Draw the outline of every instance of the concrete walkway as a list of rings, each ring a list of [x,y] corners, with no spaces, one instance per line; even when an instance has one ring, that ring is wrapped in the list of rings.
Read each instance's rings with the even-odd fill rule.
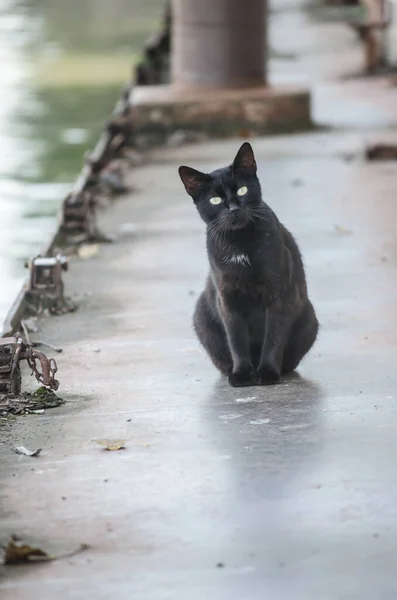
[[[205,171],[230,162],[241,139],[156,152],[149,165],[135,170],[131,176],[137,191],[103,216],[102,228],[119,236],[117,244],[101,247],[99,257],[73,263],[67,281],[67,291],[81,301],[78,313],[44,321],[42,337],[65,348],[58,362],[66,406],[24,418],[2,431],[0,489],[1,498],[0,529],[2,542],[14,532],[52,552],[63,552],[86,542],[92,549],[74,558],[48,564],[0,570],[1,600],[77,599],[198,600],[336,600],[390,600],[396,597],[395,557],[397,552],[397,483],[394,457],[397,452],[396,310],[397,306],[396,164],[365,163],[360,156],[365,141],[391,138],[394,131],[359,130],[355,121],[350,130],[251,140],[256,151],[265,198],[299,240],[307,268],[309,286],[322,326],[321,336],[297,375],[272,388],[231,389],[219,378],[193,336],[190,317],[207,270],[203,227],[175,171],[183,161]],[[335,94],[375,113],[377,82],[365,82],[367,94],[352,92],[352,87],[334,87]],[[88,442],[92,438],[125,438],[127,449],[109,453]],[[43,447],[43,454],[37,460],[13,454],[12,446]],[[397,91],[384,89],[384,106],[396,105]]]

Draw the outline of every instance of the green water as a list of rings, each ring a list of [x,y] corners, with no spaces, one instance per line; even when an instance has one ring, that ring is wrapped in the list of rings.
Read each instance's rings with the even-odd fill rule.
[[[132,67],[147,36],[157,28],[165,4],[160,0],[55,0],[0,0],[0,57],[2,73],[0,80],[0,242],[0,321],[2,321],[24,278],[23,263],[38,251],[54,227],[56,214],[63,199],[80,170],[84,153],[93,148],[105,121],[113,107],[122,87],[130,77]]]

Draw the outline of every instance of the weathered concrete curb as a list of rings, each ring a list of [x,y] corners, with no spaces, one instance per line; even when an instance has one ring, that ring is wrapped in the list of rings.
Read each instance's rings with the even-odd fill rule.
[[[138,86],[132,90],[130,100],[136,134],[154,135],[166,137],[171,131],[180,130],[196,131],[204,133],[211,137],[237,136],[245,131],[262,134],[303,131],[314,127],[311,116],[311,98],[308,89],[291,87],[258,87],[250,89],[235,89],[215,90],[206,88],[192,89],[179,88],[171,85],[157,85],[155,86]]]

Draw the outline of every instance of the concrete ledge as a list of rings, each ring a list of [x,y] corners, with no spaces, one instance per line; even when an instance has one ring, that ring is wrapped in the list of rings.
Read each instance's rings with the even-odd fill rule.
[[[245,130],[259,134],[300,131],[312,128],[310,93],[307,89],[287,87],[258,87],[247,89],[184,88],[169,85],[134,87],[130,97],[131,112],[137,134],[169,135],[176,130],[198,130],[212,136],[232,136],[241,134]]]

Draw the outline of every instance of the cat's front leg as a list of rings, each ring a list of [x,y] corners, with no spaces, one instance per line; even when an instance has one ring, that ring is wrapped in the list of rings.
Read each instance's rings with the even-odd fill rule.
[[[256,383],[259,385],[270,385],[278,382],[281,374],[284,350],[288,337],[291,325],[291,320],[282,310],[272,307],[267,309],[266,318],[265,338],[262,348],[261,356],[256,375]]]
[[[251,386],[255,384],[255,372],[250,353],[250,346],[248,326],[244,318],[239,314],[233,311],[223,310],[222,316],[233,361],[233,368],[228,378],[230,386],[239,387]]]

